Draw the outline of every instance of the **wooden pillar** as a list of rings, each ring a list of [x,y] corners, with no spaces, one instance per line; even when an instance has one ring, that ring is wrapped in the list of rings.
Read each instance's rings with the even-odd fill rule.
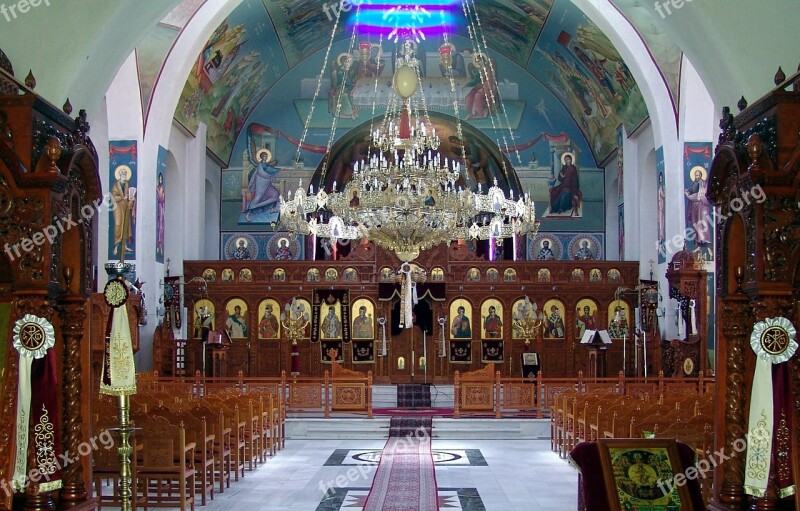
[[[64,452],[78,454],[83,435],[82,403],[87,401],[83,395],[82,379],[81,346],[86,316],[86,300],[79,295],[69,294],[60,301],[61,332],[64,344],[63,394],[62,443]],[[60,494],[61,508],[70,508],[87,499],[87,493],[84,483],[82,464],[76,462],[62,467],[63,486]]]

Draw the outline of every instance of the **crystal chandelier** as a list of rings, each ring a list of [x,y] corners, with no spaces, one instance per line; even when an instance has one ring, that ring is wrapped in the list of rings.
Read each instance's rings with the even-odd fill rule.
[[[539,229],[531,197],[507,197],[496,182],[487,190],[471,191],[456,184],[464,172],[464,162],[441,157],[438,151],[440,140],[430,121],[413,40],[407,37],[401,43],[392,81],[393,92],[379,126],[370,129],[368,157],[354,163],[350,181],[338,188],[335,181],[330,190],[309,188],[308,194],[302,185],[286,199],[281,197],[280,226],[292,232],[335,240],[351,240],[367,238],[376,245],[394,252],[401,261],[408,262],[416,259],[422,251],[450,241],[471,239],[495,240],[498,245],[506,238],[534,233]],[[462,135],[458,112],[458,103],[453,100],[459,139]],[[328,154],[335,134],[335,121],[328,144]],[[455,88],[451,81],[451,91],[455,99]],[[327,154],[323,161],[323,174],[327,161]]]

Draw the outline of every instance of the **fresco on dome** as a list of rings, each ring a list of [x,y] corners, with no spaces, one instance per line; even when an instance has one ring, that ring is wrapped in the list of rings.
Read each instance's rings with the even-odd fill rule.
[[[615,133],[618,126],[623,123],[629,134],[647,118],[648,114],[644,99],[629,69],[609,39],[580,11],[566,1],[555,5],[548,19],[559,21],[546,24],[537,43],[534,56],[528,66],[529,71],[543,81],[568,109],[584,134],[597,161],[603,161],[615,148]]]
[[[172,45],[180,33],[180,29],[159,23],[150,29],[149,33],[137,43],[135,54],[136,58],[136,66],[139,80],[140,94],[143,112],[146,116],[151,95],[161,67]]]
[[[290,67],[294,66],[311,54],[325,47],[329,42],[335,19],[335,14],[332,10],[339,2],[328,2],[321,5],[318,0],[272,0],[263,2],[272,20],[272,24],[277,29],[286,61]],[[345,21],[348,15],[356,14],[351,2],[350,9],[345,9],[338,25],[336,37],[345,36],[346,26]]]
[[[491,48],[510,56],[518,65],[525,67],[552,7],[554,0],[503,0],[501,1],[475,2],[477,11],[486,40]],[[467,36],[466,31],[462,35]]]
[[[175,118],[189,130],[195,132],[201,120],[207,127],[207,147],[223,161],[228,161],[236,137],[248,116],[267,88],[285,72],[286,65],[278,42],[263,3],[258,0],[244,0],[213,33],[205,44],[188,77],[175,112]]]
[[[616,6],[634,26],[639,35],[643,38],[651,55],[657,64],[673,99],[673,105],[678,103],[682,52],[676,41],[665,29],[663,21],[655,16],[655,12],[649,0],[611,0]]]
[[[520,69],[509,62],[500,63],[499,56],[493,52],[476,52],[469,40],[454,37],[446,41],[430,39],[420,43],[410,41],[411,50],[419,63],[421,90],[427,109],[453,115],[453,92],[458,104],[461,118],[479,129],[519,129],[526,103],[520,96],[520,78],[506,74],[512,67]],[[391,42],[379,44],[366,37],[358,37],[353,47],[336,44],[332,50],[321,80],[319,76],[320,68],[313,68],[313,74],[300,79],[300,95],[293,100],[301,123],[309,119],[309,127],[329,130],[335,116],[338,130],[356,127],[372,116],[373,106],[377,107],[376,113],[384,111],[388,102],[394,97],[392,78],[402,47]],[[319,82],[320,90],[313,113],[311,107]],[[501,105],[493,101],[492,96],[500,98]],[[486,73],[481,79],[481,69]]]

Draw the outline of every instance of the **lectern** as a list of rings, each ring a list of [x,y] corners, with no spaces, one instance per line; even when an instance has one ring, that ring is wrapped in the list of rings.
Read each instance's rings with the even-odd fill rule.
[[[580,344],[586,346],[588,350],[588,378],[606,377],[606,354],[607,346],[612,342],[607,330],[586,330],[581,340]]]

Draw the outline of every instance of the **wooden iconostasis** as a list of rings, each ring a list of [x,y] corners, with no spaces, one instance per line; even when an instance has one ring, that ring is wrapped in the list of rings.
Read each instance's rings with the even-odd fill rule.
[[[471,371],[493,361],[505,376],[521,376],[522,352],[538,352],[545,377],[569,377],[587,369],[587,349],[579,343],[585,329],[609,330],[614,339],[607,351],[607,375],[616,376],[623,367],[623,338],[627,347],[626,374],[633,376],[637,366],[642,374],[645,360],[635,361],[632,331],[639,296],[635,293],[617,294],[618,288],[633,290],[639,283],[637,262],[569,261],[485,261],[479,257],[464,258],[457,248],[441,246],[423,253],[416,264],[427,273],[424,281],[416,285],[419,302],[414,308],[414,328],[400,328],[400,286],[394,278],[400,263],[382,249],[371,250],[372,258],[354,257],[336,261],[193,261],[184,263],[184,282],[200,276],[208,283],[202,291],[195,286],[185,293],[187,332],[186,375],[202,367],[202,338],[205,331],[225,332],[230,341],[221,375],[279,376],[283,370],[289,373],[292,342],[287,326],[287,305],[293,301],[309,323],[296,338],[300,355],[300,375],[321,376],[330,366],[329,349],[336,349],[337,360],[347,368],[365,372],[371,370],[377,382],[451,382],[455,371]],[[650,336],[649,374],[656,374],[661,367],[661,356],[655,336]],[[172,365],[166,360],[156,360],[153,367],[168,375]]]

